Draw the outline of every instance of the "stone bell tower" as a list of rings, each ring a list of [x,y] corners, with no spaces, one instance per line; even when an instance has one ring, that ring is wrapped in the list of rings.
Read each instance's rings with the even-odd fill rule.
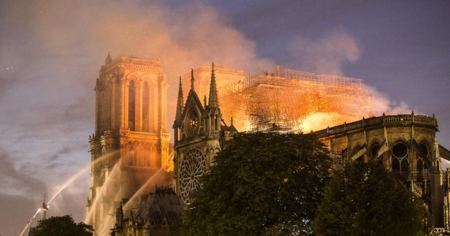
[[[113,60],[108,52],[105,64],[101,67],[94,91],[96,95],[95,116],[95,133],[89,137],[92,167],[91,172],[91,185],[86,209],[87,217],[87,223],[94,225],[95,235],[101,235],[99,231],[107,223],[105,219],[113,208],[114,202],[126,197],[130,197],[139,189],[161,168],[169,161],[169,144],[170,134],[166,129],[167,90],[168,86],[166,77],[163,73],[161,62],[154,60],[144,60],[133,57],[119,57]],[[108,180],[116,163],[121,164],[114,169],[114,183],[103,184]]]

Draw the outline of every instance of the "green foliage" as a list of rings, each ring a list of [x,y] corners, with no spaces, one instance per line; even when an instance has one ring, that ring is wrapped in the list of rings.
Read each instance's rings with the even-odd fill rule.
[[[429,218],[422,201],[414,196],[412,192],[406,188],[405,184],[394,177],[393,173],[387,171],[382,165],[378,165],[374,163],[364,163],[354,162],[346,165],[343,169],[333,171],[333,177],[325,188],[325,195],[317,211],[317,217],[314,221],[314,229],[317,235],[325,236],[340,235],[374,235],[397,236],[426,235],[424,232],[424,224]]]
[[[83,222],[75,223],[70,215],[66,215],[61,217],[51,217],[45,220],[39,221],[37,225],[33,230],[33,236],[93,236],[93,230],[92,226],[84,224]]]
[[[217,236],[226,235],[297,235],[312,234],[311,221],[315,216],[316,209],[323,195],[323,188],[330,175],[331,160],[324,145],[312,135],[276,134],[255,133],[251,134],[237,134],[215,158],[215,165],[210,168],[210,172],[202,177],[203,188],[194,194],[194,201],[184,213],[183,224],[183,235],[190,235],[194,236],[211,235]]]

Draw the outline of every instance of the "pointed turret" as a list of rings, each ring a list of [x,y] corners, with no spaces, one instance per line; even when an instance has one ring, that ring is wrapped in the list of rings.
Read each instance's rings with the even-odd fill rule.
[[[116,225],[118,228],[122,228],[123,216],[123,203],[121,200],[120,205],[116,210]]]
[[[194,72],[192,68],[191,69],[191,90],[194,91],[194,80],[195,82],[194,77]]]
[[[239,132],[238,131],[233,124],[233,117],[231,117],[230,125],[228,129],[228,131],[233,132],[232,134]]]
[[[112,59],[110,55],[110,52],[108,52],[107,58],[105,60],[105,65],[106,65],[112,62]]]
[[[180,75],[179,82],[179,89],[178,93],[177,104],[176,113],[175,122],[179,122],[181,119],[181,115],[183,108],[183,98],[182,81],[181,77]]]
[[[210,84],[209,100],[208,107],[211,108],[219,108],[219,106],[217,90],[215,76],[214,67],[214,63],[212,63],[211,81]]]

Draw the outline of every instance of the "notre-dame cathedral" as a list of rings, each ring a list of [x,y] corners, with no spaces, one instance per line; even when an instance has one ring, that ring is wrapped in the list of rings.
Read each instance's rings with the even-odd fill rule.
[[[232,117],[227,126],[219,104],[220,96],[217,86],[217,72],[212,64],[208,91],[196,92],[194,70],[190,75],[190,88],[185,100],[181,77],[179,81],[175,120],[173,124],[174,134],[174,152],[169,154],[169,143],[170,135],[166,128],[166,93],[168,85],[160,62],[126,57],[119,57],[114,60],[108,55],[96,84],[96,123],[95,134],[90,137],[92,160],[91,185],[86,214],[93,214],[89,223],[94,225],[95,230],[104,225],[108,214],[113,215],[112,234],[117,236],[134,235],[178,235],[182,209],[192,201],[192,193],[201,187],[199,179],[214,162],[214,157],[223,147],[223,143],[239,131],[234,127]],[[378,117],[369,116],[357,121],[327,128],[314,132],[329,149],[336,168],[349,161],[362,161],[375,160],[396,174],[415,194],[423,199],[432,216],[435,229],[442,232],[450,229],[450,173],[441,169],[441,157],[450,161],[450,152],[438,143],[436,137],[439,127],[436,118],[412,113],[403,115],[385,115]],[[148,189],[148,195],[138,199],[134,209],[127,211],[123,209],[124,198],[129,198],[156,172],[170,162],[172,154],[174,166],[173,177],[169,175],[161,184],[172,184],[171,188]],[[116,187],[103,191],[102,187],[112,173],[112,166],[116,163],[120,163],[120,177]],[[97,231],[95,235],[107,235]],[[201,98],[197,94],[208,94]]]

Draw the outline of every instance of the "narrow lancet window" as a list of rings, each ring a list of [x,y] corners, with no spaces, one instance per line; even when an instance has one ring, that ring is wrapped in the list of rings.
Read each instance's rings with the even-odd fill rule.
[[[133,80],[131,80],[129,86],[129,102],[128,106],[129,114],[128,112],[129,122],[129,127],[131,131],[135,131],[135,85]]]
[[[146,81],[143,88],[143,100],[142,104],[143,120],[143,125],[142,127],[144,132],[149,132],[149,89],[148,84]]]

